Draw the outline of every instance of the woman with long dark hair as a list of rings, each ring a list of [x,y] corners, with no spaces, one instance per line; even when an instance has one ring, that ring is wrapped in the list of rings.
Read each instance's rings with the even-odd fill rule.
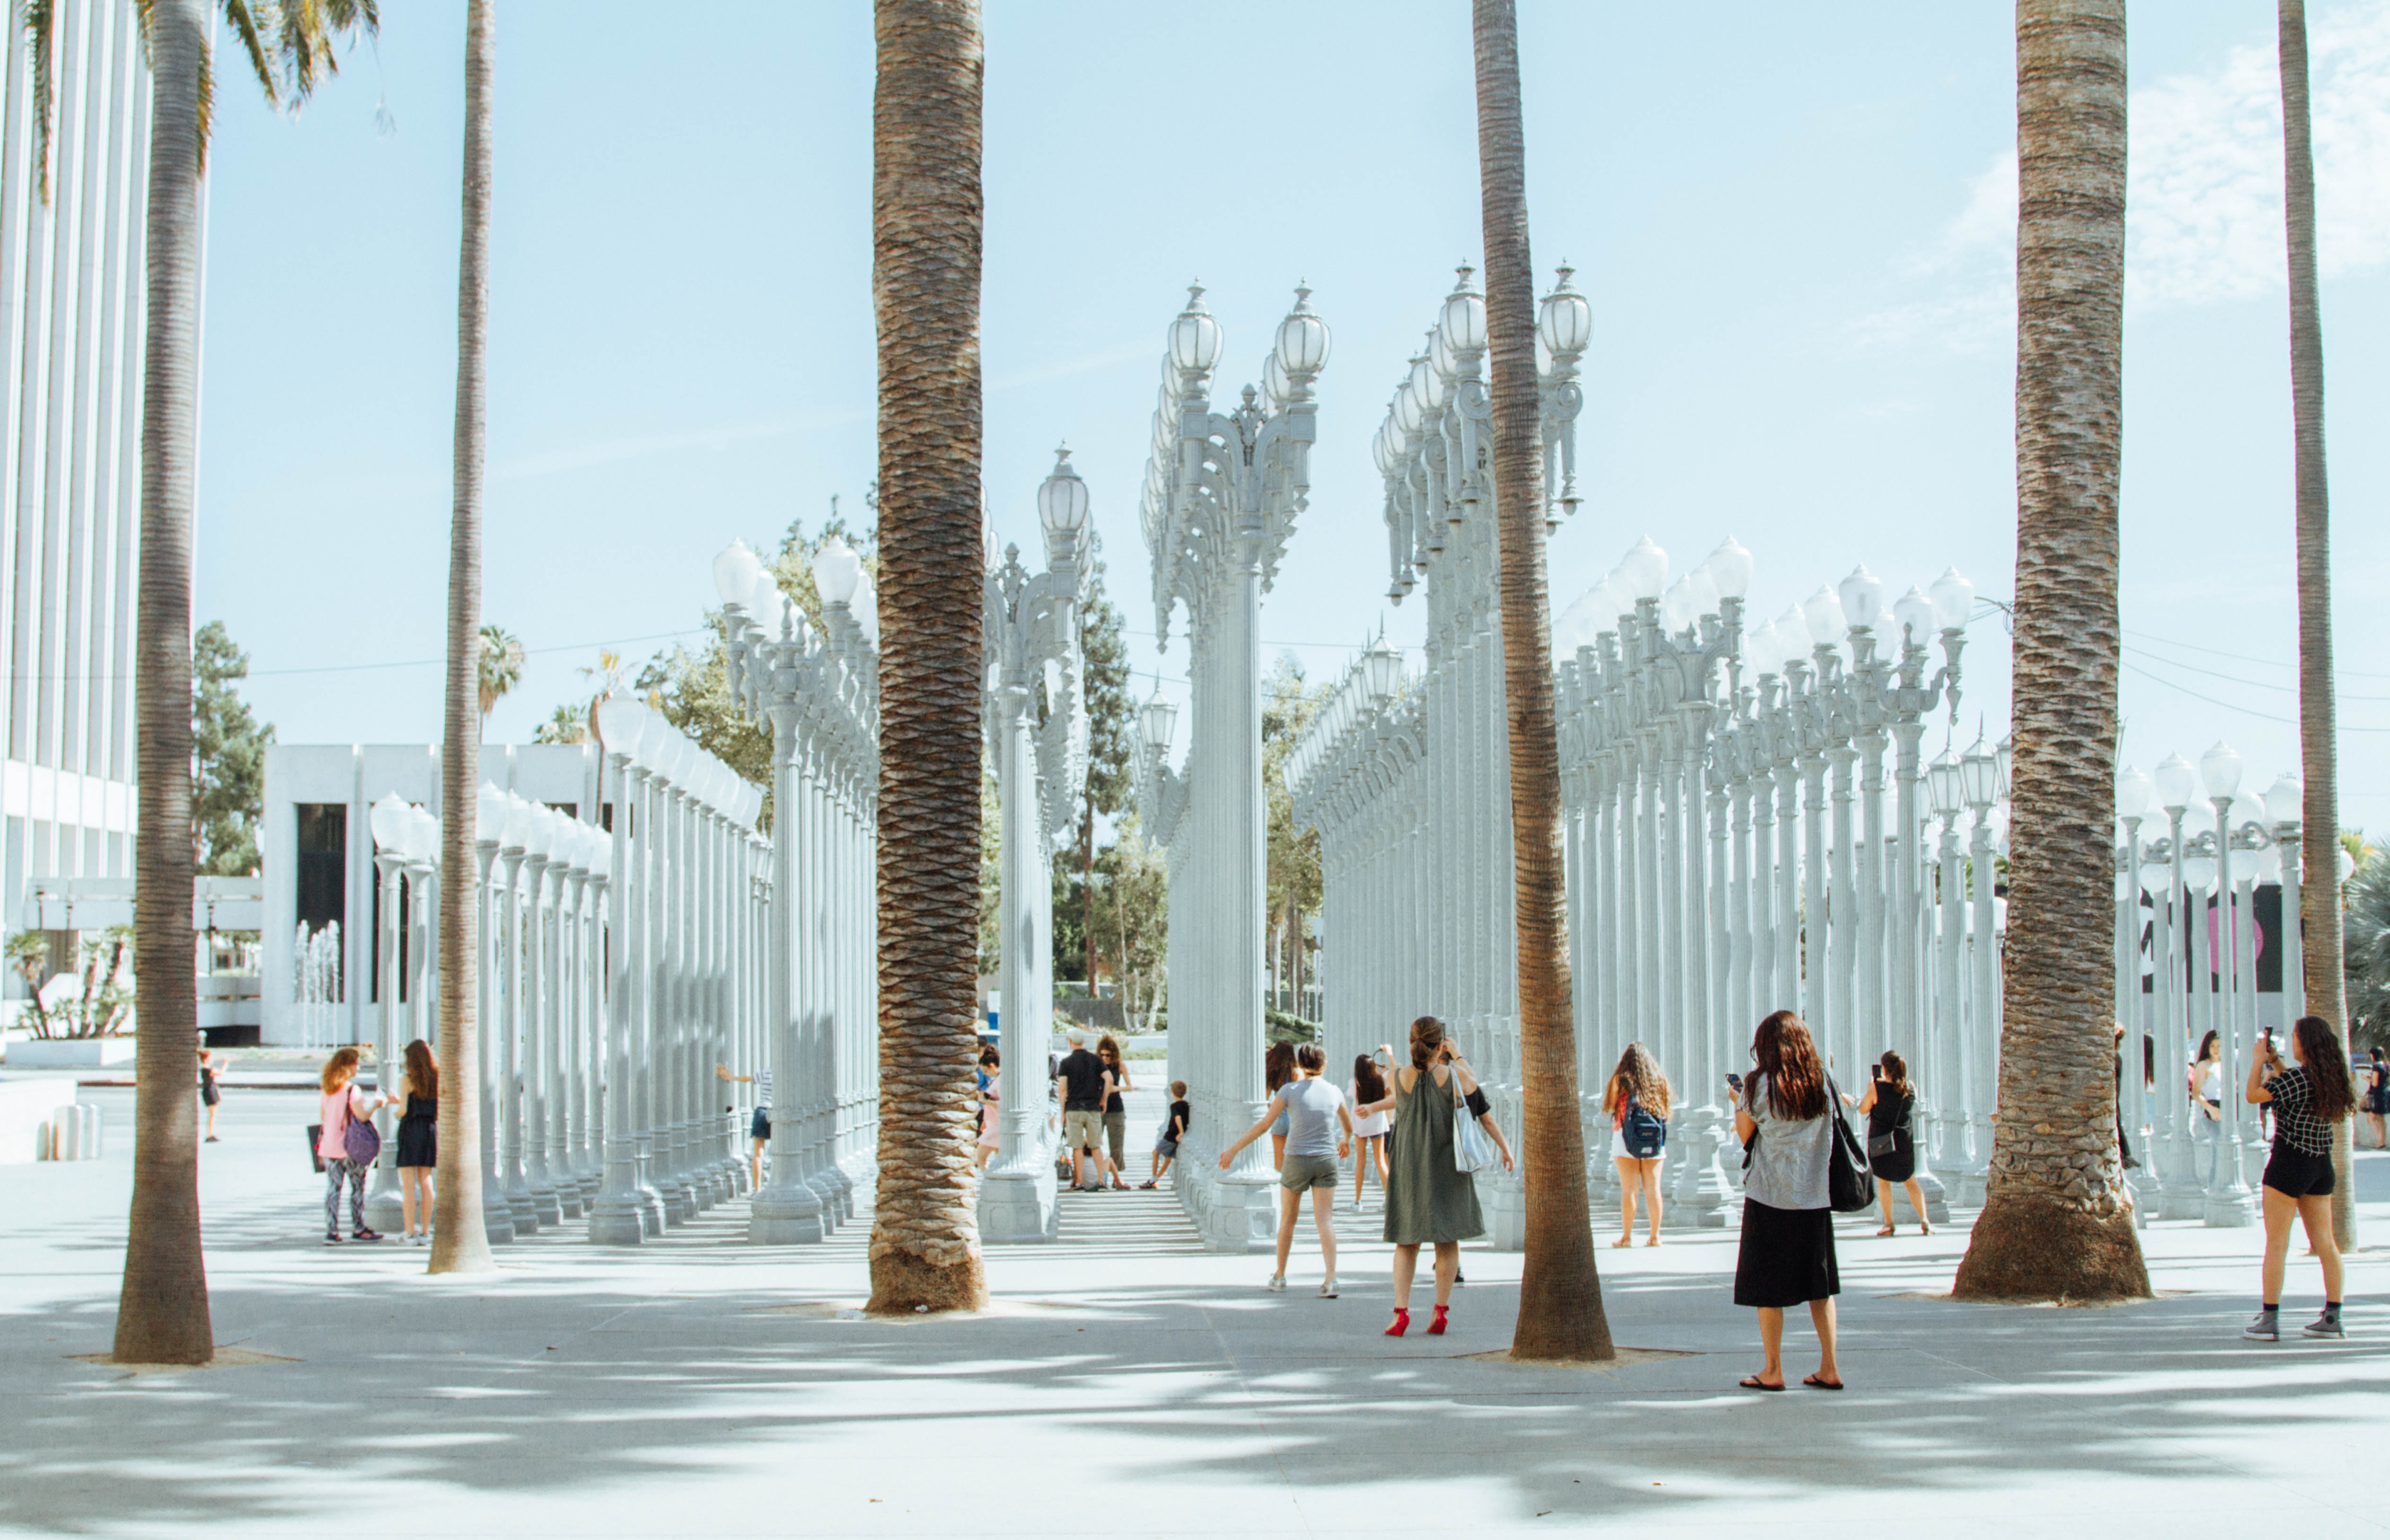
[[[2371,1131],[2375,1136],[2377,1149],[2390,1148],[2390,1135],[2385,1135],[2385,1117],[2390,1117],[2390,1060],[2385,1060],[2384,1050],[2378,1045],[2371,1048],[2368,1067],[2369,1084],[2364,1094],[2363,1109]]]
[[[2348,1065],[2337,1033],[2319,1017],[2298,1018],[2292,1030],[2296,1066],[2285,1066],[2270,1032],[2262,1037],[2243,1092],[2247,1103],[2272,1108],[2275,1135],[2261,1189],[2266,1237],[2260,1312],[2244,1329],[2244,1338],[2270,1341],[2279,1340],[2279,1310],[2293,1215],[2296,1215],[2322,1268],[2325,1299],[2322,1313],[2301,1330],[2308,1338],[2342,1338],[2343,1265],[2330,1209],[2335,1180],[2332,1159],[2332,1125],[2353,1114],[2356,1100]]]
[[[398,1123],[395,1164],[401,1178],[404,1238],[414,1244],[429,1244],[434,1196],[439,1074],[436,1059],[429,1043],[419,1039],[408,1042],[404,1055],[403,1111]]]
[[[1813,1388],[1839,1391],[1834,1297],[1839,1291],[1829,1183],[1834,1117],[1826,1073],[1805,1024],[1792,1011],[1779,1009],[1761,1021],[1753,1045],[1754,1072],[1737,1087],[1730,1084],[1736,1132],[1749,1152],[1733,1303],[1758,1311],[1765,1362],[1759,1372],[1740,1381],[1744,1388],[1779,1392],[1785,1388],[1780,1356],[1784,1313],[1792,1305],[1807,1303],[1820,1346],[1820,1367],[1803,1381]]]
[[[1294,1048],[1293,1044],[1281,1042],[1270,1045],[1266,1053],[1265,1064],[1266,1096],[1272,1097],[1295,1077]],[[1290,1123],[1288,1114],[1281,1110],[1269,1130],[1274,1170],[1282,1171]]]
[[[1361,1205],[1365,1177],[1373,1161],[1381,1195],[1385,1192],[1388,1172],[1385,1136],[1391,1123],[1390,1114],[1382,1112],[1356,1120],[1354,1130],[1354,1162],[1355,1194],[1352,1206],[1357,1211]],[[1356,1108],[1382,1101],[1386,1097],[1386,1080],[1371,1054],[1361,1054],[1355,1059],[1349,1094],[1350,1104]]]
[[[1920,1184],[1916,1179],[1912,1110],[1915,1098],[1903,1057],[1888,1048],[1871,1069],[1870,1086],[1855,1108],[1868,1118],[1868,1150],[1883,1219],[1879,1238],[1895,1236],[1893,1192],[1895,1182],[1901,1186],[1919,1222],[1921,1234],[1933,1233]]]
[[[2207,1169],[2202,1184],[2211,1189],[2216,1187],[2222,1139],[2221,1114],[2224,1091],[2218,1033],[2208,1031],[2203,1038],[2188,1076],[2194,1142],[2207,1146]]]
[[[1613,1131],[1611,1152],[1620,1177],[1623,1233],[1613,1247],[1632,1245],[1638,1190],[1644,1195],[1648,1222],[1648,1246],[1660,1246],[1663,1203],[1660,1175],[1664,1162],[1667,1118],[1671,1109],[1671,1087],[1644,1046],[1636,1041],[1627,1045],[1603,1092],[1602,1108],[1612,1117]]]
[[[1117,1040],[1110,1033],[1100,1035],[1096,1053],[1103,1068],[1103,1108],[1102,1122],[1109,1151],[1104,1163],[1111,1173],[1112,1190],[1129,1191],[1124,1174],[1126,1130],[1124,1093],[1135,1089]]]
[[[1359,1117],[1393,1110],[1403,1133],[1390,1158],[1382,1238],[1394,1245],[1394,1318],[1384,1334],[1402,1337],[1409,1325],[1408,1301],[1420,1246],[1434,1247],[1435,1304],[1429,1335],[1446,1330],[1450,1290],[1459,1269],[1459,1242],[1482,1234],[1484,1227],[1471,1173],[1460,1169],[1455,1154],[1455,1119],[1458,1109],[1479,1092],[1474,1078],[1447,1044],[1443,1021],[1423,1016],[1411,1024],[1410,1064],[1395,1070],[1388,1097],[1356,1110]]]

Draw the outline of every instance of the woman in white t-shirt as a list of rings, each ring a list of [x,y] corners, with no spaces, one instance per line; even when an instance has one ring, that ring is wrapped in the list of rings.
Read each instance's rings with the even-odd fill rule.
[[[2202,1040],[2196,1059],[2189,1072],[2194,1141],[2205,1144],[2207,1154],[2204,1186],[2213,1188],[2217,1180],[2218,1157],[2222,1145],[2221,1106],[2224,1090],[2218,1034],[2210,1030]]]

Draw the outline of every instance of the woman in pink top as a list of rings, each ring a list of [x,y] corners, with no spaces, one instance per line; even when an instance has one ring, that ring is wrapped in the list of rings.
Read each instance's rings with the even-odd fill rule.
[[[344,1180],[351,1187],[352,1238],[362,1241],[378,1241],[383,1237],[366,1226],[363,1215],[365,1176],[369,1161],[349,1159],[349,1144],[353,1124],[368,1119],[374,1111],[397,1100],[394,1095],[368,1097],[353,1084],[360,1063],[360,1049],[351,1046],[336,1050],[322,1071],[317,1151],[328,1175],[326,1244],[339,1244],[342,1241],[338,1224],[339,1201]]]

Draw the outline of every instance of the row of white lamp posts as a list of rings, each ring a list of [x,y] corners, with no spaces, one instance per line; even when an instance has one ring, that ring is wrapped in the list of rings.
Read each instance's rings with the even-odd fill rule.
[[[1196,287],[1167,331],[1139,520],[1150,554],[1157,629],[1165,640],[1176,606],[1188,610],[1191,729],[1183,773],[1163,764],[1175,714],[1159,700],[1146,709],[1138,764],[1139,820],[1149,838],[1166,850],[1172,1072],[1189,1084],[1193,1127],[1180,1149],[1173,1186],[1207,1245],[1233,1251],[1268,1245],[1276,1228],[1275,1177],[1260,1147],[1250,1146],[1226,1174],[1214,1159],[1262,1111],[1266,822],[1262,782],[1259,607],[1307,497],[1309,452],[1316,436],[1315,381],[1330,357],[1330,331],[1298,285],[1295,304],[1278,325],[1257,389],[1248,384],[1230,411],[1214,411],[1209,383],[1226,338]]]
[[[483,785],[476,804],[481,1143],[487,1235],[499,1242],[585,1217],[593,1241],[632,1244],[744,1189],[745,1168],[713,1071],[720,1060],[752,1062],[764,1018],[755,980],[768,907],[764,842],[753,833],[762,794],[636,701],[617,695],[598,708],[603,747],[618,780],[610,828]],[[378,1055],[385,1085],[396,1089],[405,1043],[437,1039],[439,821],[393,795],[369,815],[381,876]],[[386,1135],[368,1206],[368,1224],[396,1226],[395,1140]],[[404,930],[406,981],[398,979]]]

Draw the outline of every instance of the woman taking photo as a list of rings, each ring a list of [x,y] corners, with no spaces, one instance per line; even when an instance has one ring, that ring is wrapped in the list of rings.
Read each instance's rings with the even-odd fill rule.
[[[2188,1074],[2194,1142],[2207,1146],[2206,1172],[2202,1185],[2212,1189],[2217,1184],[2221,1124],[2221,1099],[2224,1092],[2218,1033],[2211,1030],[2203,1037],[2196,1059]]]
[[[1390,1115],[1382,1112],[1356,1120],[1354,1130],[1354,1166],[1355,1192],[1352,1203],[1356,1212],[1361,1206],[1365,1177],[1373,1161],[1381,1196],[1386,1188],[1387,1174],[1386,1134],[1391,1123]],[[1356,1055],[1348,1094],[1350,1104],[1356,1108],[1383,1101],[1386,1097],[1385,1076],[1371,1054]]]
[[[358,1123],[366,1123],[373,1112],[398,1099],[390,1094],[369,1098],[353,1084],[362,1056],[356,1046],[346,1046],[334,1051],[321,1073],[316,1151],[328,1179],[326,1198],[327,1244],[342,1243],[338,1222],[340,1199],[344,1181],[349,1185],[353,1239],[376,1242],[384,1238],[366,1226],[363,1215],[365,1178],[371,1157],[365,1152],[363,1139],[356,1140],[356,1157],[352,1159],[352,1136]]]
[[[2292,1217],[2297,1215],[2323,1275],[2324,1304],[2319,1317],[2302,1328],[2303,1337],[2337,1339],[2345,1336],[2341,1318],[2343,1264],[2330,1211],[2335,1178],[2332,1160],[2332,1125],[2352,1114],[2355,1099],[2348,1067],[2336,1033],[2319,1017],[2302,1017],[2294,1023],[2293,1043],[2298,1065],[2286,1067],[2269,1032],[2262,1037],[2243,1092],[2247,1103],[2270,1107],[2274,1115],[2273,1143],[2261,1187],[2266,1240],[2261,1277],[2261,1309],[2242,1333],[2248,1340],[2279,1341],[2279,1311]]]
[[[1900,1184],[1919,1222],[1921,1234],[1932,1234],[1921,1187],[1916,1179],[1912,1110],[1915,1098],[1903,1059],[1896,1051],[1886,1050],[1871,1071],[1870,1087],[1857,1104],[1857,1110],[1869,1117],[1867,1148],[1883,1218],[1878,1238],[1895,1236],[1893,1196],[1895,1183]]]
[[[1737,1134],[1749,1151],[1733,1303],[1758,1310],[1765,1362],[1760,1371],[1739,1381],[1743,1388],[1775,1392],[1784,1390],[1781,1353],[1784,1311],[1806,1303],[1821,1348],[1819,1368],[1803,1380],[1806,1386],[1841,1391],[1836,1356],[1834,1296],[1840,1292],[1828,1182],[1834,1122],[1828,1082],[1809,1033],[1797,1015],[1780,1009],[1760,1022],[1752,1050],[1756,1069],[1740,1087],[1730,1087]]]
[[[1456,1111],[1478,1087],[1472,1074],[1451,1055],[1442,1021],[1431,1016],[1415,1020],[1410,1033],[1410,1064],[1394,1071],[1390,1096],[1356,1110],[1363,1118],[1392,1110],[1403,1133],[1390,1158],[1382,1236],[1394,1247],[1394,1316],[1385,1335],[1402,1337],[1409,1325],[1408,1302],[1420,1245],[1434,1247],[1434,1315],[1427,1332],[1441,1335],[1446,1330],[1450,1290],[1459,1266],[1459,1242],[1482,1234],[1484,1227],[1471,1173],[1458,1169],[1454,1146]],[[1497,1141],[1506,1168],[1511,1163],[1507,1149]]]
[[[1660,1246],[1663,1202],[1660,1179],[1671,1099],[1670,1086],[1641,1043],[1629,1043],[1625,1048],[1603,1093],[1602,1107],[1612,1117],[1613,1131],[1611,1152],[1621,1181],[1622,1235],[1613,1247],[1629,1247],[1633,1242],[1638,1192],[1644,1196],[1649,1229],[1648,1246]]]
[[[408,1042],[405,1053],[403,1112],[398,1124],[395,1163],[401,1178],[404,1238],[413,1244],[429,1244],[433,1206],[439,1074],[436,1059],[428,1041],[416,1040]]]

